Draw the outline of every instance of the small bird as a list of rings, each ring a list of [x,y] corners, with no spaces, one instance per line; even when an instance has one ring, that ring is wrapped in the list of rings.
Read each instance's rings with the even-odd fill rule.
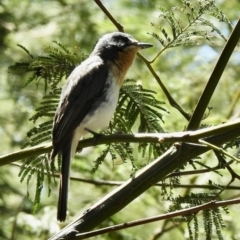
[[[91,55],[73,70],[62,89],[59,104],[55,114],[52,133],[52,139],[53,149],[51,155],[52,161],[59,152],[62,156],[62,160],[59,193],[57,219],[62,222],[66,219],[70,163],[76,151],[79,140],[90,131],[87,130],[95,131],[107,127],[115,111],[119,95],[120,88],[122,85],[127,71],[131,65],[138,50],[154,46],[148,43],[139,42],[130,35],[125,33],[117,32],[113,32],[105,35],[99,39],[95,46]]]

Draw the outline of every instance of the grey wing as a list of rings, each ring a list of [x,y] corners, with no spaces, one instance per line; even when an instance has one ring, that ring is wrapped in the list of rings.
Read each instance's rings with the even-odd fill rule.
[[[87,64],[85,68],[79,67],[79,70],[75,69],[73,73],[69,77],[65,86],[62,91],[60,103],[56,112],[54,121],[52,134],[53,140],[53,148],[54,148],[51,159],[52,157],[53,159],[56,155],[62,148],[66,141],[70,141],[74,131],[91,109],[96,102],[102,97],[104,92],[107,78],[108,74],[108,69],[106,64],[93,61],[91,64]]]

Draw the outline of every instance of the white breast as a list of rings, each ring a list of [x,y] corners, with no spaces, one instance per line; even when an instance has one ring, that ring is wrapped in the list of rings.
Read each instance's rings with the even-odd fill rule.
[[[78,142],[82,137],[88,133],[88,132],[83,129],[87,128],[93,131],[97,131],[105,128],[108,127],[110,121],[113,116],[116,109],[117,103],[118,102],[120,86],[117,83],[117,81],[112,81],[111,79],[110,83],[106,98],[104,102],[100,104],[98,108],[93,112],[89,115],[87,115],[76,129],[74,133],[72,144],[71,153],[72,157],[75,154]]]
[[[109,124],[110,121],[114,114],[117,104],[119,96],[119,91],[120,89],[118,84],[115,81],[110,84],[108,92],[106,99],[91,115],[86,117],[82,122],[80,125],[81,128],[88,128],[92,130],[93,131],[106,128]]]

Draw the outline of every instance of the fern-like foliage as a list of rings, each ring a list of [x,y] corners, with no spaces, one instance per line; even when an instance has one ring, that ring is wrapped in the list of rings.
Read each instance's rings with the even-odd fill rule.
[[[217,33],[218,35],[226,41],[226,39],[219,29],[213,24],[210,20],[206,19],[206,16],[217,18],[220,22],[224,22],[232,28],[230,21],[228,19],[219,8],[215,5],[215,1],[213,0],[198,1],[198,4],[191,1],[182,0],[182,6],[178,6],[174,7],[170,10],[167,10],[162,7],[158,7],[161,12],[159,18],[163,20],[160,25],[153,23],[151,24],[158,30],[150,34],[160,42],[163,47],[162,52],[169,48],[180,46],[199,45],[198,40],[199,38],[207,40],[211,42],[213,32]],[[167,26],[166,28],[162,27],[165,22]]]
[[[36,177],[36,184],[35,197],[33,202],[34,204],[34,208],[33,210],[34,212],[39,209],[41,197],[41,193],[45,179],[47,180],[48,190],[48,195],[50,195],[51,191],[51,187],[53,180],[53,173],[55,169],[53,163],[50,163],[48,158],[46,154],[42,155],[25,159],[24,163],[20,170],[19,175],[20,179],[21,177],[21,182],[25,180],[26,180],[27,186],[31,183],[30,182],[35,175]],[[29,194],[27,191],[27,195],[29,196]]]
[[[41,106],[36,109],[36,113],[28,120],[35,122],[39,119],[40,120],[44,119],[48,119],[46,122],[46,120],[42,123],[28,131],[27,136],[29,141],[22,147],[31,146],[35,146],[41,143],[46,142],[51,140],[51,135],[53,119],[59,99],[60,93],[60,89],[56,89],[55,91],[45,95],[43,98],[42,102],[40,104]]]
[[[136,84],[135,80],[126,80],[123,86],[120,91],[120,96],[117,108],[114,116],[109,128],[103,132],[104,134],[117,133],[132,133],[132,130],[135,129],[139,132],[163,132],[161,125],[163,121],[161,112],[166,110],[161,106],[165,103],[158,101],[155,97],[155,92],[151,90],[145,89],[140,85]],[[105,148],[104,152],[105,154],[107,150],[111,156],[113,160],[116,159],[115,153],[121,158],[123,162],[129,160],[131,161],[133,170],[138,170],[134,163],[133,153],[133,149],[129,143],[122,143],[120,144],[111,144]],[[159,144],[144,144],[140,143],[138,151],[143,153],[141,154],[144,156],[147,151],[149,159],[153,155],[158,155],[164,151],[164,147]],[[101,155],[96,161],[94,171],[96,171],[100,164],[103,160]]]
[[[220,200],[217,196],[216,192],[209,192],[205,193],[192,193],[188,195],[184,196],[180,196],[175,198],[170,196],[169,199],[173,203],[168,210],[170,212],[178,210],[187,209],[187,208],[196,206],[215,200]],[[212,239],[213,227],[217,235],[218,239],[223,240],[222,230],[225,226],[220,212],[220,208],[216,208],[214,209],[208,209],[204,210],[202,215],[203,225],[206,237],[205,239]],[[192,213],[194,214],[189,214],[179,218],[174,218],[173,221],[181,223],[186,222],[188,227],[189,239],[196,240],[198,239],[199,231],[199,218],[196,213]],[[227,210],[223,208],[225,211]]]
[[[226,143],[223,147],[223,149],[226,150],[230,148],[230,149],[234,149],[232,148],[236,149],[236,151],[235,156],[239,158],[240,156],[240,137],[235,138],[233,141]]]
[[[19,45],[27,54],[31,59],[27,62],[14,63],[14,65],[9,67],[10,72],[14,74],[22,73],[23,74],[30,73],[30,76],[26,84],[27,85],[33,82],[38,83],[43,80],[45,84],[45,93],[39,107],[35,109],[35,113],[29,120],[35,122],[40,122],[37,126],[27,132],[28,141],[22,147],[35,146],[44,142],[51,141],[51,132],[53,119],[58,103],[61,89],[58,85],[62,79],[65,79],[70,73],[86,56],[78,48],[73,54],[60,43],[54,42],[56,46],[49,46],[44,49],[41,55],[35,57],[23,46]],[[54,164],[50,164],[48,158],[49,158],[47,154],[43,154],[41,155],[25,159],[19,174],[21,181],[26,180],[28,186],[34,175],[36,178],[36,189],[34,203],[34,210],[38,209],[40,202],[41,191],[46,178],[50,195],[52,180],[52,174],[56,171]]]
[[[48,87],[51,87],[51,91],[52,90],[56,89],[58,84],[62,79],[67,77],[70,73],[86,56],[78,49],[73,53],[69,50],[64,47],[61,43],[54,41],[56,46],[49,46],[44,49],[43,50],[42,54],[34,58],[32,54],[24,47],[21,45],[17,45],[25,51],[30,58],[30,62],[24,62],[16,63],[12,66],[9,67],[10,72],[15,73],[32,73],[28,80],[25,84],[29,84],[32,82],[45,81],[45,90],[47,91]]]

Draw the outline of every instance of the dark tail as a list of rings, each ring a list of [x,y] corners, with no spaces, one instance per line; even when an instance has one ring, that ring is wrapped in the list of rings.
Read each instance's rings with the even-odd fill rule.
[[[66,218],[67,208],[68,192],[69,180],[69,176],[71,157],[71,141],[68,141],[63,148],[62,153],[62,161],[61,170],[60,181],[59,192],[58,207],[57,218],[60,222],[64,222]]]

